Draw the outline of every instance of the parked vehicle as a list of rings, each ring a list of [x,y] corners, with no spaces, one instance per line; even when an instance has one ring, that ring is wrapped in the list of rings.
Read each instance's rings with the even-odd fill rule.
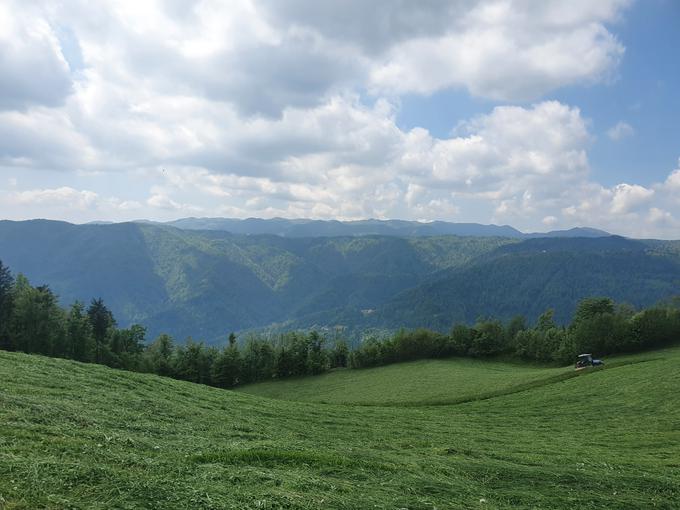
[[[592,354],[585,353],[587,354],[582,354],[578,355],[575,365],[575,369],[579,370],[591,367],[600,367],[604,365],[604,362],[601,360],[593,358]]]

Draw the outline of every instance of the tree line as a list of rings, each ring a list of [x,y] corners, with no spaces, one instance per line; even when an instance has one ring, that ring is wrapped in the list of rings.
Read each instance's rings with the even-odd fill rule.
[[[424,329],[408,331],[404,330],[384,339],[370,338],[350,353],[350,366],[355,368],[375,366],[410,360],[430,358],[444,358],[453,356],[480,357],[504,356],[526,360],[562,364],[572,363],[579,353],[593,353],[600,356],[609,354],[630,353],[659,348],[680,342],[680,301],[674,300],[638,311],[626,304],[618,304],[606,297],[591,297],[582,300],[578,305],[572,321],[567,325],[559,325],[554,320],[554,310],[548,310],[539,317],[535,324],[529,326],[524,317],[518,316],[504,323],[496,319],[480,319],[473,325],[455,324],[448,335]]]
[[[20,274],[15,278],[0,260],[0,349],[32,353],[102,364],[115,368],[152,373],[189,381],[223,387],[269,379],[318,374],[332,368],[348,366],[349,348],[344,339],[338,339],[331,344],[317,332],[290,332],[271,337],[250,335],[240,347],[233,332],[224,346],[219,348],[189,339],[183,344],[176,343],[170,335],[162,334],[149,344],[144,326],[134,324],[127,328],[118,327],[114,316],[101,298],[93,299],[88,306],[78,300],[66,309],[59,306],[58,298],[47,285],[33,287],[26,277]]]
[[[419,359],[457,356],[476,357],[508,356],[527,360],[564,364],[572,362],[577,354],[587,352],[602,355],[639,351],[662,347],[680,341],[680,303],[676,300],[638,311],[627,305],[617,304],[608,298],[588,298],[581,301],[570,324],[563,326],[554,322],[552,310],[548,310],[531,326],[521,315],[507,322],[491,319],[480,319],[474,325],[456,324],[447,335],[426,329],[402,330],[389,336],[367,338],[352,350],[344,338],[329,339],[315,331],[282,333],[267,337],[255,334],[248,335],[240,345],[233,332],[223,347],[215,347],[191,340],[179,345],[166,333],[148,343],[145,329],[141,324],[119,329],[113,315],[101,298],[93,299],[88,306],[77,301],[65,309],[59,306],[57,297],[47,285],[33,287],[22,274],[15,278],[0,260],[0,348],[101,364],[112,367],[155,374],[225,388],[258,381],[317,374],[336,368],[363,368]]]

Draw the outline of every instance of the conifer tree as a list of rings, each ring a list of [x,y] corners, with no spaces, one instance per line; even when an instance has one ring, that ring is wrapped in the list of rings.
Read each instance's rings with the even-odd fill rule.
[[[85,312],[83,303],[77,301],[72,304],[67,316],[66,321],[67,349],[67,357],[80,361],[92,361],[94,358],[94,341],[92,327],[88,317]]]
[[[105,305],[102,298],[93,299],[87,311],[88,316],[92,327],[93,335],[95,342],[95,362],[100,363],[102,359],[102,347],[106,342],[109,331],[116,324],[112,313]]]
[[[12,292],[14,284],[14,280],[8,267],[3,264],[0,259],[0,349],[11,349],[11,344],[9,334],[9,323],[12,312],[13,303]]]

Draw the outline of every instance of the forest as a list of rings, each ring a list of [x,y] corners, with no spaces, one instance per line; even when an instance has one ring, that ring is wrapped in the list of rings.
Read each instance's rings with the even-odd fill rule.
[[[94,296],[102,298],[120,325],[143,324],[152,339],[165,332],[178,339],[199,338],[211,346],[224,343],[227,332],[255,330],[286,331],[346,327],[345,335],[352,341],[360,339],[368,329],[390,335],[402,328],[426,328],[446,334],[454,323],[474,324],[479,317],[494,317],[505,322],[520,314],[533,324],[547,309],[554,309],[554,322],[565,326],[571,319],[581,298],[603,295],[641,309],[680,293],[680,241],[642,241],[618,237],[517,239],[494,237],[435,236],[426,237],[366,236],[344,237],[284,237],[273,235],[244,235],[221,231],[182,230],[171,226],[133,223],[102,225],[78,225],[46,220],[18,221],[0,221],[0,257],[16,274],[21,273],[37,284],[48,283],[63,307],[77,300],[87,303]]]
[[[517,316],[508,321],[482,317],[473,325],[455,323],[447,334],[426,329],[402,330],[390,335],[368,336],[352,348],[339,332],[330,337],[313,330],[284,332],[275,334],[248,334],[240,342],[234,333],[225,334],[225,344],[220,347],[189,339],[178,343],[166,333],[148,342],[145,326],[135,324],[125,329],[118,327],[114,316],[101,298],[95,298],[87,305],[77,301],[66,309],[59,306],[57,297],[47,285],[34,287],[22,273],[14,277],[8,267],[0,261],[0,348],[105,365],[126,370],[151,373],[188,381],[226,388],[259,381],[317,374],[336,368],[357,369],[419,359],[457,356],[478,358],[503,357],[555,364],[569,364],[578,353],[591,352],[597,355],[636,352],[670,345],[680,339],[680,301],[675,299],[639,310],[606,297],[592,297],[581,300],[570,323],[562,326],[555,322],[553,309],[545,311],[533,325],[522,316]]]

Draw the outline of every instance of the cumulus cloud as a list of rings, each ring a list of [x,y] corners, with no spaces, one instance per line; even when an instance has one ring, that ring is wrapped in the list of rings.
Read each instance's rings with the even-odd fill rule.
[[[21,205],[32,204],[69,205],[81,209],[85,209],[91,207],[100,197],[95,193],[87,190],[79,191],[70,187],[61,187],[53,189],[35,189],[12,193],[9,199]]]
[[[465,202],[497,208],[506,215],[514,214],[525,222],[537,209],[549,206],[554,198],[587,178],[588,166],[585,149],[590,139],[585,122],[577,109],[555,102],[543,102],[529,108],[498,107],[488,114],[474,118],[460,127],[464,134],[446,139],[436,138],[420,127],[406,132],[397,127],[393,109],[389,104],[379,103],[370,108],[362,105],[357,98],[335,98],[314,110],[287,110],[280,120],[264,119],[245,127],[237,137],[229,137],[229,130],[217,135],[220,151],[210,166],[186,166],[173,168],[162,175],[170,189],[186,194],[192,190],[253,209],[275,211],[279,214],[352,218],[373,216],[429,218],[456,217]],[[268,147],[269,152],[261,171],[244,173],[232,158],[247,160]],[[289,150],[276,150],[279,135]]]
[[[68,0],[56,6],[50,2],[6,2],[0,8],[0,182],[14,182],[7,191],[0,190],[0,203],[15,217],[46,216],[83,220],[148,218],[165,219],[187,214],[337,218],[391,217],[508,223],[530,230],[587,224],[631,234],[641,231],[669,232],[678,213],[679,169],[664,182],[645,186],[629,182],[607,187],[591,181],[587,152],[594,139],[579,108],[541,97],[563,86],[605,81],[614,76],[625,49],[612,31],[629,3],[625,0],[578,1],[567,6],[560,1],[488,0],[473,2],[424,1],[326,2],[255,0],[237,2],[121,1],[109,3]],[[455,134],[439,138],[425,128],[402,129],[397,121],[401,94],[427,94],[454,87],[487,99],[519,102],[513,106],[493,106],[467,120],[450,118]],[[69,175],[68,185],[48,185],[19,176],[44,169]],[[625,137],[627,124],[618,124],[613,137]]]
[[[15,109],[22,110],[34,105],[57,106],[63,104],[64,100],[72,91],[72,80],[69,66],[63,55],[58,37],[54,28],[44,16],[43,10],[35,6],[10,1],[0,4],[0,110]]]
[[[614,141],[619,141],[625,138],[633,136],[635,132],[632,126],[625,122],[621,121],[615,125],[610,128],[607,132],[607,136]]]
[[[632,185],[623,183],[616,186],[612,189],[611,211],[616,214],[629,212],[635,208],[650,201],[654,194],[654,190],[648,189],[642,186],[636,185]]]
[[[625,48],[608,29],[628,6],[628,0],[604,0],[565,7],[557,0],[542,2],[487,0],[480,2],[408,1],[336,1],[322,2],[257,0],[225,3],[213,0],[194,2],[136,2],[131,0],[109,3],[69,0],[57,8],[49,2],[11,3],[0,12],[3,42],[0,58],[5,107],[22,107],[33,103],[54,105],[62,103],[72,88],[71,67],[89,69],[86,82],[95,74],[109,82],[152,87],[156,93],[164,91],[230,102],[240,113],[276,116],[288,106],[316,106],[342,89],[369,89],[376,93],[428,93],[448,87],[462,87],[479,96],[505,100],[531,100],[562,86],[605,79],[614,73]]]
[[[125,200],[110,196],[103,196],[96,192],[90,190],[78,189],[68,186],[62,186],[55,188],[37,188],[22,190],[0,190],[0,207],[4,211],[8,211],[7,219],[53,218],[75,221],[89,220],[108,217],[112,215],[121,215],[131,214],[140,209],[141,204],[133,200]]]
[[[665,188],[673,192],[680,192],[680,159],[677,164],[679,168],[675,170],[669,175],[664,184]]]
[[[510,101],[534,99],[553,89],[575,83],[592,82],[610,77],[624,52],[624,48],[602,23],[614,20],[625,2],[602,2],[601,6],[583,3],[569,11],[580,12],[577,16],[567,14],[566,9],[557,2],[532,3],[528,2],[481,2],[474,5],[452,25],[453,29],[437,37],[415,38],[404,41],[391,48],[386,59],[371,70],[371,84],[378,90],[386,90],[398,93],[414,92],[427,94],[448,87],[463,87],[477,96]]]

